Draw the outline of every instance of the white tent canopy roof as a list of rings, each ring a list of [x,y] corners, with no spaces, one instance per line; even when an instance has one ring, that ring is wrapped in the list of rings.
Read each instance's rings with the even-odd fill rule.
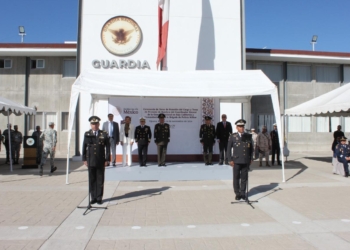
[[[159,71],[105,70],[101,69],[100,71],[84,71],[76,80],[72,87],[69,112],[68,137],[68,153],[70,146],[70,140],[73,127],[76,108],[80,93],[101,96],[128,96],[151,97],[175,97],[179,98],[200,97],[242,97],[258,95],[270,95],[272,102],[276,120],[278,127],[282,128],[281,123],[277,86],[271,82],[269,78],[260,70],[226,71],[184,71],[180,72],[174,71]],[[283,137],[281,133],[282,129],[278,130],[281,148],[283,149]],[[69,154],[67,160],[67,164],[66,183],[68,184],[69,162]],[[285,181],[284,170],[284,164],[282,160],[282,170],[283,181]],[[90,110],[90,107],[85,108]]]
[[[336,116],[343,115],[350,116],[350,84],[346,84],[342,86],[320,96],[289,109],[285,109],[285,114],[291,116],[308,116],[312,115],[325,116],[338,115]]]
[[[36,113],[35,109],[34,108],[30,108],[7,99],[0,96],[0,113],[7,116],[9,111],[10,114],[14,114],[17,116],[24,114],[31,115],[35,115]]]
[[[269,95],[276,90],[276,86],[263,74],[261,70],[251,70],[247,71],[229,71],[225,72],[215,71],[190,71],[186,72],[166,71],[119,71],[109,72],[103,71],[99,72],[93,71],[86,71],[81,74],[72,87],[72,91],[87,92],[87,93],[114,96],[125,96],[180,97],[221,97],[263,95]]]

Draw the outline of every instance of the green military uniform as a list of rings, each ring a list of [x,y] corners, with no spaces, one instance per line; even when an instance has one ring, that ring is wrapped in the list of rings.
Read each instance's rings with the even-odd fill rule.
[[[215,135],[216,137],[215,130],[215,126],[211,124],[202,124],[199,133],[200,141],[203,145],[203,156],[205,165],[213,165],[212,160],[213,146],[215,142]],[[207,116],[205,118],[206,121],[213,119],[211,117]]]
[[[163,166],[165,167],[166,166],[165,162],[166,156],[167,146],[170,141],[170,125],[166,123],[157,123],[155,126],[154,130],[154,134],[155,142],[157,145],[158,165],[159,167]],[[165,114],[160,114],[159,113],[158,118],[165,118]]]

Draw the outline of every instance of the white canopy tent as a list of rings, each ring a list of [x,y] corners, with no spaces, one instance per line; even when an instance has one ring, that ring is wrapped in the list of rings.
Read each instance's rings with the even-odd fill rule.
[[[190,71],[186,72],[166,71],[85,71],[78,77],[72,86],[69,114],[68,131],[68,149],[66,179],[66,184],[69,184],[69,158],[70,142],[77,104],[80,93],[95,95],[133,97],[170,97],[183,98],[206,97],[218,97],[220,98],[254,96],[255,95],[270,95],[271,97],[277,125],[281,128],[281,119],[279,105],[277,88],[261,70],[235,71]],[[283,149],[283,139],[281,130],[278,130],[281,149]],[[284,163],[282,159],[282,170],[283,182],[285,182],[284,167]],[[90,109],[90,107],[85,108]]]
[[[6,116],[7,116],[8,123],[9,125],[9,116],[12,114],[16,114],[14,115],[19,116],[23,114],[30,115],[34,115],[36,114],[36,110],[34,108],[30,108],[21,104],[12,101],[2,97],[0,97],[0,113]],[[11,135],[10,131],[9,126],[7,126],[8,130],[9,141],[10,159],[10,170],[13,171],[12,164],[12,158],[11,139]]]
[[[308,101],[289,109],[285,109],[285,115],[290,116],[309,116],[313,115],[318,116],[350,116],[350,84],[344,84],[344,85],[331,91],[313,99]]]

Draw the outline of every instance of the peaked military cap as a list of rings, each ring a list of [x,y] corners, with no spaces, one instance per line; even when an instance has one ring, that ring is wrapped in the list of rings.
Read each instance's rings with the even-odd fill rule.
[[[158,116],[158,118],[165,118],[166,116],[162,113],[161,112]]]
[[[205,120],[211,120],[213,119],[209,116],[205,116]]]
[[[247,122],[243,119],[240,119],[236,121],[235,124],[235,125],[240,126],[244,126],[246,123]]]
[[[251,128],[251,131],[255,131],[255,128]]]
[[[49,125],[50,126],[55,125],[54,122],[49,122],[48,126]]]
[[[146,120],[143,116],[142,118],[141,116],[140,121],[145,121]]]
[[[91,116],[89,119],[89,121],[91,124],[98,123],[99,123],[101,119],[97,116]]]
[[[340,139],[340,141],[346,141],[348,139],[344,136],[343,135]]]
[[[277,123],[275,123],[272,125],[277,127]]]

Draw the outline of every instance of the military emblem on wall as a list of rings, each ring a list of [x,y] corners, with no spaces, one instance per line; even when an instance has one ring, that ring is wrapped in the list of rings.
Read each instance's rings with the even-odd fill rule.
[[[115,55],[120,56],[126,56],[131,54],[138,50],[142,42],[142,32],[140,26],[132,19],[128,17],[122,16],[117,16],[110,19],[106,22],[102,28],[101,35],[101,39],[104,46],[109,52]]]

